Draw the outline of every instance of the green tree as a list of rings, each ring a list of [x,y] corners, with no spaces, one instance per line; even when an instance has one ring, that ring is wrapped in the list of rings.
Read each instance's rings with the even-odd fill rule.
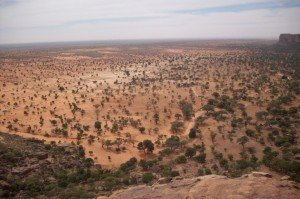
[[[107,149],[114,143],[112,141],[108,139],[109,140],[105,140],[104,143],[105,146],[106,144]]]
[[[138,150],[143,150],[145,153],[146,149],[148,153],[149,152],[152,153],[154,149],[154,145],[151,140],[147,140],[149,139],[142,141],[144,142],[139,142],[137,146]]]
[[[243,136],[241,137],[237,140],[239,144],[241,144],[244,149],[244,145],[249,141],[249,138],[247,136]]]
[[[189,157],[189,158],[193,157],[196,153],[196,149],[194,148],[189,147],[189,148],[186,149],[185,156]]]
[[[192,115],[194,114],[193,108],[192,104],[184,100],[183,100],[179,102],[179,105],[182,112],[183,116],[185,120],[190,120]]]
[[[193,139],[196,138],[197,130],[196,128],[191,128],[189,132],[189,138]]]
[[[155,124],[157,125],[159,121],[159,114],[157,113],[155,113],[153,117]]]
[[[170,149],[178,148],[180,145],[180,138],[177,136],[172,135],[171,137],[166,140],[165,144],[166,146],[172,148]]]
[[[94,126],[97,131],[97,133],[100,133],[102,131],[101,122],[100,121],[96,121],[94,125]]]
[[[181,121],[175,121],[171,123],[171,132],[174,133],[179,133],[183,131],[183,129],[184,123]]]
[[[202,109],[206,111],[208,112],[206,113],[208,113],[214,110],[214,106],[209,104],[205,104],[207,105],[204,105]]]
[[[195,155],[195,160],[199,163],[205,163],[206,161],[206,153],[202,152],[198,155],[196,157]]]
[[[140,134],[141,132],[143,134],[145,131],[146,130],[145,127],[139,127]]]
[[[141,151],[142,149],[145,153],[145,148],[143,144],[143,142],[139,142],[137,146],[137,149]]]
[[[147,140],[149,139],[145,140],[144,139],[143,144],[148,152],[152,153],[154,149],[154,145],[151,140]]]

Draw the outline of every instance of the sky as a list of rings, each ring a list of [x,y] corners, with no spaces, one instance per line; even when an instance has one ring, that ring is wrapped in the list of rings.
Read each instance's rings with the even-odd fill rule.
[[[273,39],[278,38],[279,34],[284,33],[300,33],[300,0],[0,0],[0,44],[47,42],[71,41],[112,40],[143,39],[210,39],[233,38],[252,38]]]

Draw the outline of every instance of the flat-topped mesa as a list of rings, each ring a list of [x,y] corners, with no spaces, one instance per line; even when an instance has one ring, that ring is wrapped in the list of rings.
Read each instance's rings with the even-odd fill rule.
[[[279,43],[300,43],[300,34],[280,34],[279,39]]]

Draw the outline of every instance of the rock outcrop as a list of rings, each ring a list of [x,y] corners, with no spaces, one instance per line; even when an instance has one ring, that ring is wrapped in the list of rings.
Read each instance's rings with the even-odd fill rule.
[[[64,173],[73,173],[75,168],[85,168],[87,161],[84,156],[80,155],[79,148],[75,146],[61,147],[54,144],[49,145],[45,144],[41,141],[33,139],[25,139],[19,136],[0,132],[0,198],[27,198],[30,196],[30,198],[47,198],[43,196],[51,192],[51,187],[55,192],[52,198],[59,198],[58,196],[63,190],[61,192],[57,191],[58,185],[60,178],[58,177],[59,171],[64,171]],[[83,185],[78,183],[79,187]],[[86,191],[87,194],[92,192]],[[92,166],[92,162],[88,163]],[[47,188],[51,185],[50,189]],[[35,194],[34,196],[30,194]]]
[[[296,43],[300,43],[300,34],[281,34],[279,37],[279,43],[285,44]]]
[[[200,177],[185,179],[173,180],[169,183],[165,184],[154,184],[153,186],[141,185],[122,190],[117,191],[109,197],[103,196],[99,196],[98,199],[156,199],[160,198],[169,199],[195,199],[212,198],[216,199],[220,198],[241,199],[265,198],[272,199],[295,199],[300,198],[300,189],[299,184],[289,180],[288,178],[277,179],[273,178],[270,174],[261,172],[253,172],[253,173],[245,175],[239,178],[231,179],[224,176],[214,175],[209,175]]]

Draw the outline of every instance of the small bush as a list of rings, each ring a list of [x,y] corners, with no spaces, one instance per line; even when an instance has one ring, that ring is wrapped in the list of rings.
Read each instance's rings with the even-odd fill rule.
[[[187,162],[187,160],[185,156],[181,155],[179,156],[175,159],[176,164],[177,163],[178,164],[182,164]]]
[[[142,177],[142,181],[145,183],[147,183],[147,184],[152,182],[154,178],[153,174],[151,172],[147,172],[145,173],[144,173]]]

